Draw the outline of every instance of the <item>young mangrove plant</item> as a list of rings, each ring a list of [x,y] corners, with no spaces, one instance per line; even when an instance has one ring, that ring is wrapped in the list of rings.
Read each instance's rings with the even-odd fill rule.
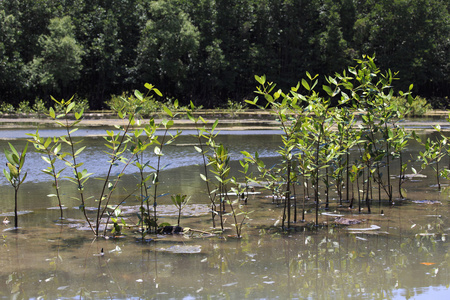
[[[177,226],[180,226],[180,222],[182,210],[188,203],[190,199],[191,198],[186,196],[188,195],[182,195],[178,194],[176,195],[172,195],[171,198],[172,202],[176,207],[178,209],[178,213]]]
[[[214,192],[219,196],[220,200],[219,204],[219,208],[217,212],[220,218],[220,224],[222,232],[224,231],[224,220],[223,216],[226,211],[226,205],[228,197],[228,190],[227,186],[231,179],[229,178],[230,168],[229,164],[230,158],[228,151],[222,144],[217,145],[213,139],[208,142],[209,147],[211,147],[213,152],[207,155],[209,161],[208,166],[209,164],[212,168],[211,172],[214,174],[217,181],[217,186]]]
[[[167,107],[163,105],[163,111],[167,114],[169,118],[164,118],[161,122],[163,129],[163,133],[161,136],[154,140],[154,153],[157,157],[157,162],[155,167],[148,165],[153,171],[152,181],[153,189],[153,219],[150,219],[150,225],[153,225],[154,231],[156,233],[158,229],[157,220],[157,198],[164,196],[158,194],[158,188],[160,181],[160,172],[166,167],[161,165],[161,160],[164,153],[163,151],[164,147],[174,142],[181,133],[178,129],[174,135],[169,130],[173,127],[174,123],[174,119],[177,114],[175,113]],[[153,118],[150,121],[150,127],[145,131],[150,140],[154,133],[153,128],[156,126]],[[178,101],[174,101],[174,108],[177,109],[178,107]],[[148,212],[149,216],[150,214],[149,210]]]
[[[236,196],[235,200],[231,200],[228,196],[227,201],[228,205],[229,204],[231,212],[230,212],[233,218],[233,224],[232,224],[235,228],[237,238],[241,238],[242,234],[242,229],[244,222],[248,219],[248,215],[253,212],[247,211],[247,199],[245,195],[246,191],[247,191],[247,187],[238,182],[235,177],[231,177],[231,182],[234,186],[230,189]],[[239,222],[238,218],[242,215],[242,219]]]
[[[288,230],[291,225],[291,200],[292,190],[291,192],[292,183],[296,173],[293,167],[294,156],[293,152],[296,147],[297,132],[304,120],[304,115],[296,113],[300,110],[299,102],[301,101],[296,91],[300,87],[293,88],[291,93],[285,94],[280,90],[274,91],[276,85],[271,82],[267,82],[265,76],[255,76],[256,81],[260,84],[256,92],[259,95],[263,96],[267,103],[265,107],[256,103],[260,100],[257,95],[253,101],[247,100],[245,102],[263,109],[270,107],[270,112],[275,115],[283,132],[282,137],[283,144],[277,152],[281,155],[282,159],[279,174],[283,175],[285,189],[282,195],[284,202],[282,222],[282,228],[285,229],[287,224]],[[304,80],[303,84],[309,87],[308,83]],[[316,81],[311,88],[314,88]],[[311,78],[313,81],[315,78]]]
[[[438,189],[440,191],[441,187],[440,177],[446,174],[446,169],[441,167],[440,163],[442,159],[446,154],[447,138],[443,135],[442,130],[439,124],[433,126],[438,135],[439,136],[434,139],[427,138],[424,142],[414,131],[413,136],[417,142],[418,142],[424,147],[424,151],[419,152],[418,160],[421,162],[421,166],[422,170],[426,169],[427,167],[431,166],[434,171]],[[417,173],[417,172],[414,168],[412,172]]]
[[[110,202],[113,194],[121,178],[124,174],[125,170],[142,148],[134,147],[130,157],[125,156],[128,145],[132,139],[131,132],[135,125],[139,124],[138,114],[140,110],[140,106],[133,107],[130,113],[119,111],[118,116],[122,119],[126,119],[128,123],[124,126],[116,126],[118,132],[107,130],[105,139],[106,143],[105,146],[110,150],[106,152],[109,158],[106,176],[103,180],[103,185],[100,192],[100,196],[96,200],[96,215],[94,223],[91,221],[86,210],[88,199],[93,198],[86,196],[84,192],[85,186],[91,175],[86,169],[82,169],[84,163],[79,161],[79,157],[85,148],[85,146],[80,146],[83,140],[75,140],[73,134],[78,130],[77,125],[82,121],[84,110],[73,113],[75,120],[70,120],[70,115],[73,111],[75,104],[72,99],[59,101],[51,97],[62,110],[62,113],[57,114],[53,108],[49,108],[49,115],[55,122],[58,125],[65,129],[66,134],[59,137],[59,141],[69,147],[69,151],[60,151],[58,146],[58,153],[53,153],[66,164],[72,171],[73,175],[65,177],[75,184],[76,184],[79,195],[78,199],[80,202],[79,208],[83,213],[85,219],[95,236],[99,236],[102,224],[106,228],[110,219],[110,215],[108,210],[112,207]],[[160,95],[161,93],[153,85],[147,84],[145,86],[149,91]],[[138,99],[142,95],[138,90],[134,93]],[[113,173],[118,167],[119,171],[116,174],[114,178]],[[103,217],[109,215],[104,223]],[[116,211],[118,205],[116,205],[114,211]],[[34,136],[39,137],[38,133]],[[39,146],[38,149],[43,150]],[[118,165],[122,162],[122,166]]]
[[[213,227],[214,229],[216,227],[215,218],[217,214],[216,201],[216,193],[212,189],[210,185],[210,181],[208,167],[208,162],[207,154],[209,149],[208,145],[204,144],[203,139],[211,146],[218,134],[215,130],[219,122],[217,118],[209,130],[208,128],[206,120],[199,115],[196,119],[193,113],[196,109],[195,105],[191,101],[190,105],[190,109],[187,113],[189,120],[195,123],[196,133],[194,137],[197,141],[197,145],[194,147],[197,152],[201,154],[202,158],[203,166],[204,173],[200,173],[201,179],[205,182],[207,190],[208,197],[210,201],[211,205],[211,216]],[[203,125],[201,128],[199,124]]]
[[[28,141],[32,143],[35,148],[35,152],[42,154],[41,158],[44,162],[48,164],[47,168],[43,169],[42,172],[52,177],[53,182],[53,186],[55,190],[55,194],[49,194],[48,197],[56,197],[58,201],[58,205],[60,210],[60,219],[64,219],[63,212],[63,207],[60,190],[59,181],[61,174],[66,168],[56,169],[56,162],[61,151],[61,144],[59,141],[59,137],[49,137],[45,139],[39,135],[39,130],[37,130],[35,134],[27,134],[33,138],[28,140]]]
[[[14,189],[14,216],[15,218],[14,223],[14,227],[18,229],[18,195],[19,189],[21,185],[25,180],[27,176],[27,171],[22,175],[22,169],[25,162],[26,152],[27,154],[28,142],[25,146],[23,150],[20,154],[12,144],[8,142],[9,146],[9,150],[5,148],[4,153],[7,160],[6,166],[7,164],[8,169],[3,169],[4,175],[8,181]]]

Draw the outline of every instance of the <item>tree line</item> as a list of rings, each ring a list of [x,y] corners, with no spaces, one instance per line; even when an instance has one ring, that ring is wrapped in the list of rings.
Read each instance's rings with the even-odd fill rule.
[[[449,2],[445,0],[307,0],[52,0],[2,0],[0,4],[0,102],[16,105],[23,100],[49,99],[51,94],[57,98],[68,98],[73,95],[88,100],[91,108],[103,108],[110,96],[140,88],[147,82],[154,84],[168,97],[178,99],[182,104],[190,102],[207,107],[217,107],[230,100],[239,101],[252,97],[255,87],[254,75],[264,75],[284,89],[293,86],[307,71],[313,74],[331,75],[342,70],[364,54],[375,55],[378,67],[399,72],[396,88],[405,90],[413,82],[415,93],[429,99],[434,106],[445,106],[450,92],[450,25]]]

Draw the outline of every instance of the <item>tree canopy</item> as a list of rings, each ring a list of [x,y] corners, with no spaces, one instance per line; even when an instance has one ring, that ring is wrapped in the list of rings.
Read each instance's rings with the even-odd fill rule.
[[[165,96],[179,99],[182,104],[192,100],[195,104],[210,107],[222,105],[229,99],[239,101],[252,96],[255,84],[254,74],[263,75],[285,88],[295,85],[306,72],[331,75],[342,70],[364,54],[375,55],[379,68],[399,71],[400,80],[395,83],[397,89],[404,89],[414,82],[415,93],[430,99],[445,99],[450,93],[450,25],[449,2],[445,0],[308,0],[98,0],[12,0],[0,2],[0,102],[15,104],[23,100],[48,99],[50,95],[60,98],[67,98],[76,93],[87,100],[92,108],[102,108],[111,95],[133,90],[149,82],[159,87]]]

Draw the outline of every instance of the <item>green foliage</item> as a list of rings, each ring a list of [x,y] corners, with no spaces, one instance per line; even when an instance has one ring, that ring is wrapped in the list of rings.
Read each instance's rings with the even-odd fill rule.
[[[129,113],[119,110],[118,117],[127,119],[127,124],[123,126],[117,126],[117,132],[107,130],[105,138],[108,158],[108,168],[100,194],[96,201],[96,215],[95,222],[91,221],[86,212],[88,200],[94,197],[85,196],[85,187],[92,174],[83,168],[84,163],[79,161],[80,155],[86,147],[79,144],[83,141],[73,139],[73,133],[78,130],[77,126],[83,118],[85,102],[78,106],[81,110],[77,111],[76,101],[73,97],[68,100],[57,100],[51,97],[58,109],[51,107],[49,111],[49,117],[58,125],[66,131],[66,135],[44,140],[39,135],[39,131],[31,135],[33,144],[38,152],[44,154],[43,158],[50,166],[43,172],[53,177],[58,199],[60,200],[58,182],[62,170],[56,170],[55,163],[56,158],[62,160],[71,171],[73,175],[65,177],[76,186],[79,194],[78,199],[80,203],[79,208],[83,212],[85,219],[95,236],[99,236],[101,227],[104,221],[104,216],[108,217],[104,226],[105,234],[109,220],[113,220],[114,228],[114,234],[120,233],[121,229],[117,222],[120,212],[119,206],[132,195],[126,197],[114,207],[115,216],[109,213],[111,198],[126,169],[143,150],[150,144],[156,144],[155,153],[158,157],[158,165],[155,169],[153,183],[155,187],[154,206],[156,209],[156,189],[160,167],[160,158],[163,146],[172,142],[178,135],[171,135],[171,139],[166,140],[166,136],[174,121],[164,119],[161,123],[165,130],[162,141],[158,141],[154,135],[157,126],[153,119],[148,126],[143,129],[136,129],[133,133],[133,128],[140,123],[139,116],[140,106],[133,107]],[[145,145],[138,139],[144,130],[148,135],[150,142]],[[116,165],[123,163],[122,171],[116,176],[111,172]],[[144,84],[148,91],[161,95],[160,91],[150,84]],[[134,93],[139,103],[144,103],[144,96],[138,91]],[[174,115],[166,106],[163,110],[173,119]],[[74,114],[75,121],[69,122],[69,114]],[[68,150],[62,152],[60,144],[65,144]],[[127,156],[126,152],[131,143],[131,156]],[[152,224],[149,216],[144,222]],[[156,215],[153,221],[156,225]],[[176,101],[173,106],[178,106]]]
[[[182,209],[186,206],[189,201],[190,197],[188,198],[187,199],[187,195],[182,195],[179,194],[171,196],[172,203],[177,207],[178,211],[178,215],[177,226],[180,226],[180,222]]]
[[[247,109],[248,107],[248,105],[244,102],[232,101],[234,100],[228,99],[228,100],[226,104],[225,109],[234,112],[241,112]]]
[[[15,109],[13,105],[9,103],[2,102],[0,105],[0,112],[6,114],[10,114],[15,113]]]
[[[48,112],[48,110],[43,100],[42,99],[36,98],[32,107],[32,110],[40,116],[42,114],[47,114]]]
[[[8,143],[10,149],[4,149],[4,153],[7,160],[6,166],[7,164],[8,169],[3,169],[3,174],[14,189],[15,193],[14,192],[15,209],[14,207],[15,223],[15,227],[18,228],[18,192],[21,185],[25,180],[27,176],[26,172],[23,174],[22,172],[25,161],[28,146],[28,142],[21,153],[18,152],[14,146],[10,143]]]
[[[399,110],[404,109],[408,110],[408,114],[406,115],[413,116],[422,116],[430,110],[432,109],[431,104],[429,104],[427,100],[425,98],[418,96],[416,96],[411,103],[409,103],[407,98],[405,97],[392,97],[390,100],[389,104],[391,105],[395,105]]]
[[[17,106],[19,99],[47,98],[50,94],[63,98],[78,92],[82,98],[88,98],[92,108],[101,109],[109,95],[119,95],[146,80],[153,82],[168,96],[187,104],[192,98],[197,105],[208,107],[223,107],[230,98],[239,101],[248,97],[253,89],[253,74],[265,73],[285,91],[304,72],[328,74],[340,72],[355,59],[366,53],[376,54],[379,67],[383,69],[391,68],[400,71],[401,78],[395,83],[395,90],[406,90],[410,82],[416,82],[416,92],[430,100],[432,105],[448,95],[449,69],[449,53],[450,18],[448,1],[440,0],[400,1],[297,1],[255,1],[245,0],[237,2],[204,0],[113,1],[57,1],[49,0],[25,1],[0,1],[0,89],[2,100]],[[321,77],[319,85],[325,82]]]
[[[88,111],[90,107],[87,99],[79,99],[78,95],[76,93],[72,98],[73,107],[71,110],[72,113],[78,112],[77,113]],[[66,103],[63,103],[55,102],[54,109],[56,113],[64,113],[66,108]],[[40,104],[38,105],[43,105],[41,104]]]
[[[35,57],[28,67],[31,81],[39,86],[53,90],[57,92],[63,92],[71,82],[80,78],[82,67],[82,57],[84,53],[83,47],[75,40],[75,28],[70,17],[66,16],[64,17],[51,19],[48,28],[50,35],[40,35],[38,42],[42,50],[39,56]]]
[[[120,96],[116,95],[112,95],[110,100],[106,102],[106,103],[110,109],[116,112],[121,112],[128,113],[134,110],[136,107],[140,106],[139,115],[143,117],[149,117],[153,115],[164,111],[164,107],[169,108],[172,110],[185,110],[186,108],[174,104],[179,102],[178,101],[167,98],[163,101],[155,99],[153,95],[145,95],[142,100],[138,99],[135,95],[128,93],[123,92]]]
[[[31,107],[30,106],[30,102],[26,100],[20,102],[18,107],[16,111],[19,113],[22,113],[27,114],[32,112],[33,111]]]

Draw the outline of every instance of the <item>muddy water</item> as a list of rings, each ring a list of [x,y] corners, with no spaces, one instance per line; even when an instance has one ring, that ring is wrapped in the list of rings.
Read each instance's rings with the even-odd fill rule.
[[[334,206],[328,213],[341,214],[348,218],[364,220],[360,225],[332,226],[335,216],[322,215],[321,220],[329,225],[317,229],[310,225],[314,218],[311,204],[307,205],[306,223],[294,224],[292,232],[284,233],[274,226],[279,220],[283,211],[264,194],[251,196],[245,209],[252,212],[243,227],[243,239],[236,239],[230,216],[226,221],[227,232],[221,238],[193,232],[187,235],[159,235],[142,242],[133,229],[126,230],[124,237],[94,240],[91,232],[79,229],[83,223],[77,200],[69,199],[77,191],[67,181],[63,182],[64,200],[66,221],[59,221],[56,199],[45,196],[54,192],[48,178],[38,170],[45,166],[37,154],[30,152],[27,158],[28,179],[20,191],[19,208],[23,214],[19,216],[19,229],[13,230],[11,224],[3,225],[0,255],[0,298],[41,298],[47,299],[65,298],[100,299],[197,299],[209,298],[220,299],[292,299],[446,299],[450,293],[449,214],[449,195],[447,189],[437,192],[431,170],[424,173],[427,177],[405,183],[407,198],[403,200],[396,199],[393,208],[374,200],[372,214]],[[204,184],[199,176],[201,160],[191,145],[196,142],[185,134],[173,145],[167,148],[163,164],[170,163],[162,173],[160,193],[182,193],[191,196],[190,205],[183,213],[180,225],[202,231],[211,231],[211,224]],[[239,150],[258,151],[270,164],[276,161],[276,150],[281,139],[272,132],[255,132],[242,134],[232,132],[220,136],[220,140],[229,148],[234,159],[240,159]],[[101,137],[85,137],[83,143],[88,147],[82,157],[88,170],[97,173],[92,177],[103,177],[106,171]],[[13,221],[13,191],[2,177],[0,189],[0,215]],[[176,223],[176,215],[168,195],[160,198],[160,222]],[[134,170],[130,168],[114,200],[118,201],[134,189],[136,182]],[[101,182],[91,179],[86,188],[86,194],[97,196]],[[413,159],[419,149],[413,145],[408,150],[407,158]],[[126,215],[128,224],[134,224],[138,218],[132,213]],[[131,209],[137,205],[136,200],[130,199],[124,204]],[[20,148],[25,143],[21,140],[13,140],[14,145]],[[239,165],[234,161],[235,176],[239,175]],[[2,141],[0,148],[7,147],[6,141]],[[148,159],[154,161],[149,150]]]

